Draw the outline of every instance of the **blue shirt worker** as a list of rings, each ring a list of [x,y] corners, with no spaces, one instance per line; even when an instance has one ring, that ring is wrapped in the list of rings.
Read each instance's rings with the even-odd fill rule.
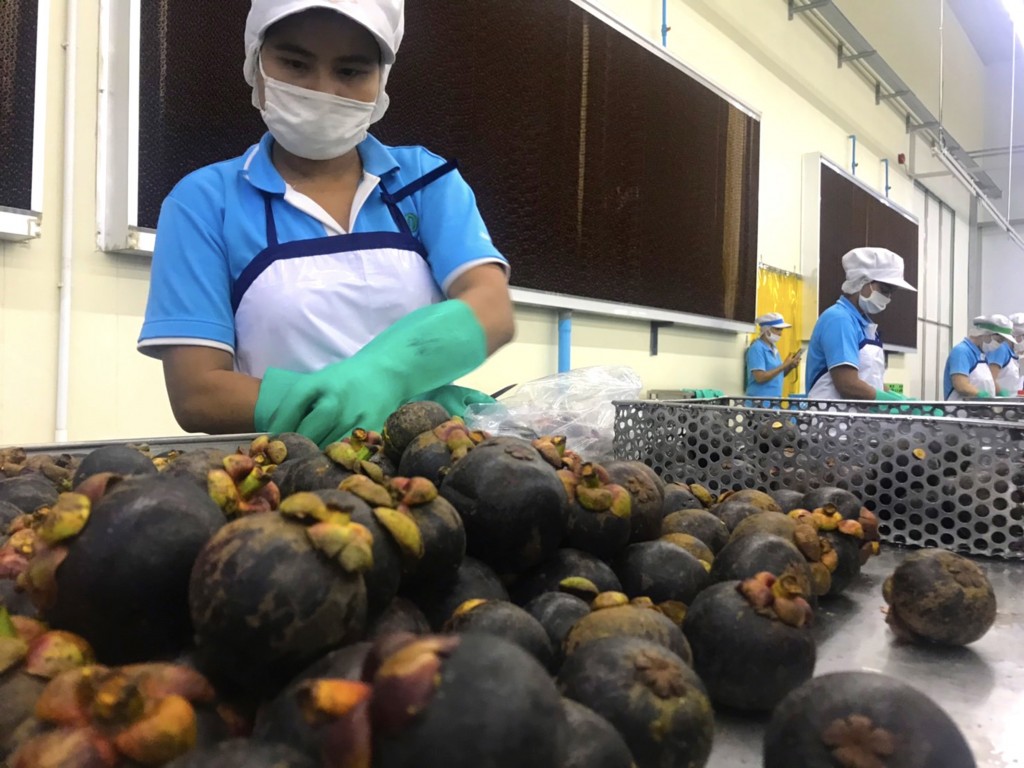
[[[815,325],[808,348],[806,370],[809,399],[885,400],[892,401],[909,399],[884,388],[885,356],[875,317],[886,309],[897,290],[917,292],[904,278],[904,261],[899,255],[887,249],[875,247],[864,247],[851,250],[843,256],[842,262],[846,277],[842,287],[843,295],[837,303],[823,312]]]
[[[1000,397],[1016,397],[1021,389],[1021,376],[1019,358],[1024,337],[1024,321],[1024,315],[1018,313],[1009,317],[1001,315],[993,315],[992,320],[1004,327],[1009,326],[1012,330],[1013,342],[1005,341],[993,352],[985,355],[989,365],[995,384],[996,394]]]
[[[746,395],[753,397],[782,398],[784,378],[799,365],[800,353],[792,354],[783,362],[777,345],[781,339],[782,331],[792,327],[780,313],[768,313],[758,318],[756,322],[760,328],[760,337],[751,343],[746,352]]]
[[[420,147],[387,147],[367,132],[390,105],[385,88],[405,30],[404,0],[252,0],[246,26],[244,74],[269,132],[240,157],[203,168],[184,178],[165,199],[159,219],[149,298],[138,349],[162,360],[168,394],[177,421],[187,431],[217,433],[298,431],[322,445],[338,440],[357,427],[378,430],[391,412],[410,400],[434,399],[459,416],[469,403],[490,400],[480,392],[450,385],[513,338],[514,324],[506,261],[492,243],[472,192],[453,164]]]
[[[976,316],[967,336],[950,351],[944,370],[944,393],[946,400],[957,401],[968,399],[993,397],[997,389],[986,356],[996,352],[1005,341],[1013,343],[1012,328],[1004,316]]]

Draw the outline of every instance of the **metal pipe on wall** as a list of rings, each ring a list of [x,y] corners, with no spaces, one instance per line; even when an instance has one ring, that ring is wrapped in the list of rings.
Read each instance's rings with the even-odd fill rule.
[[[852,134],[847,137],[851,142],[852,147],[851,162],[851,175],[856,176],[856,171],[858,166],[857,159],[857,136]]]
[[[558,315],[558,373],[565,373],[571,370],[572,311],[568,310],[561,310]]]
[[[890,180],[890,162],[888,158],[884,158],[882,162],[884,166],[884,193],[887,198],[889,197],[889,193],[891,189]]]
[[[63,164],[62,215],[60,263],[58,333],[58,349],[54,441],[60,443],[68,441],[68,410],[70,391],[70,376],[72,293],[74,250],[73,237],[75,178],[76,101],[75,68],[77,50],[78,0],[66,0],[66,39],[63,46],[65,53],[64,69]]]
[[[661,30],[662,34],[662,46],[667,47],[668,32],[670,31],[670,27],[668,25],[668,0],[662,0],[662,26]]]

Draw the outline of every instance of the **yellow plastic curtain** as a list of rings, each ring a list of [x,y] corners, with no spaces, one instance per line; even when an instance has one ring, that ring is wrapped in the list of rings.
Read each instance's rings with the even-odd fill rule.
[[[802,328],[803,296],[804,284],[801,276],[772,269],[759,268],[758,273],[757,310],[758,316],[771,312],[781,313],[787,322],[792,324],[793,328],[783,331],[779,347],[780,354],[784,360],[800,348],[803,335]],[[785,377],[782,395],[787,396],[804,392],[803,361],[800,368]],[[751,342],[757,338],[756,334],[750,337]]]

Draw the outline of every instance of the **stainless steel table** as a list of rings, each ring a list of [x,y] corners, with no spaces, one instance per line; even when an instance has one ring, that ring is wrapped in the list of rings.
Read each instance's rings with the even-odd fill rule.
[[[866,670],[891,675],[926,693],[949,713],[969,741],[980,768],[1024,767],[1024,562],[975,559],[986,571],[996,592],[998,613],[995,625],[983,639],[961,650],[898,644],[885,623],[881,590],[884,580],[910,550],[889,547],[868,563],[859,579],[839,598],[820,603],[813,631],[819,644],[816,675],[837,671]],[[729,713],[718,713],[715,744],[709,768],[761,767],[762,734],[769,717],[745,717]]]

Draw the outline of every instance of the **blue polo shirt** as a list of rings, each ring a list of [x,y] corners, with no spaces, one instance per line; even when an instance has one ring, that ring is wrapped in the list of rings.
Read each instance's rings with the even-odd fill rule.
[[[989,364],[995,364],[1001,369],[1005,368],[1011,360],[1019,360],[1018,356],[1008,343],[1004,341],[996,351],[985,355],[986,359]]]
[[[146,316],[139,340],[139,350],[149,354],[155,346],[178,343],[215,347],[234,353],[235,329],[231,298],[232,286],[249,263],[268,245],[264,192],[275,196],[274,215],[279,243],[325,237],[325,223],[285,199],[287,186],[271,160],[272,136],[268,133],[242,156],[199,169],[181,180],[164,201],[159,218]],[[444,293],[458,276],[478,264],[493,262],[508,265],[495,247],[479,212],[474,194],[456,169],[431,183],[397,204],[415,236],[424,244],[433,278]],[[366,175],[380,179],[380,185],[393,194],[446,162],[422,147],[388,147],[370,135],[358,148]],[[350,233],[397,232],[398,227],[378,188],[372,190],[359,210]]]
[[[782,398],[784,375],[781,373],[769,381],[758,384],[753,376],[753,371],[769,371],[779,367],[782,363],[781,356],[778,349],[765,342],[763,338],[758,338],[749,347],[746,354],[746,368],[747,372],[746,395],[755,397]]]
[[[958,374],[969,376],[978,365],[986,363],[985,355],[969,338],[965,338],[953,347],[947,359],[944,371],[944,396],[948,400],[953,392],[952,376]]]
[[[866,341],[877,341],[877,337],[873,339],[868,339],[867,328],[871,323],[844,295],[837,303],[827,309],[820,315],[812,333],[808,348],[806,369],[807,373],[806,388],[809,392],[816,382],[833,368],[842,365],[849,365],[859,370],[860,364],[860,349]]]

